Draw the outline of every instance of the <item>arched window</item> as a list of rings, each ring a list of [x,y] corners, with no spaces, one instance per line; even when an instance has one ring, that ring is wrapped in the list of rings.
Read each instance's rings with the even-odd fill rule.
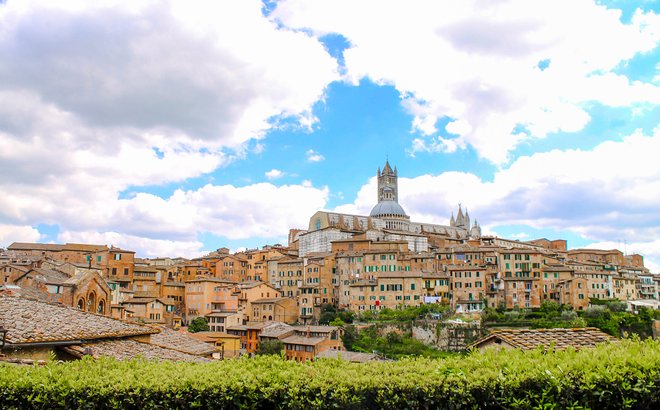
[[[268,320],[273,320],[272,317],[273,316],[268,316]]]
[[[85,309],[89,312],[93,312],[96,305],[96,296],[94,292],[91,292],[88,296],[87,305],[87,309]]]
[[[102,299],[100,299],[98,304],[97,311],[98,314],[105,314],[105,301]]]
[[[77,305],[77,308],[81,310],[84,310],[85,306],[85,302],[84,298],[79,298]]]

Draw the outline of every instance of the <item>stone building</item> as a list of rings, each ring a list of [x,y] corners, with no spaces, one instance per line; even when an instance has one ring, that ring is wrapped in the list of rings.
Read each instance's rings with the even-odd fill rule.
[[[398,172],[395,166],[393,170],[387,160],[383,170],[378,169],[377,174],[378,187],[377,192],[377,202],[368,216],[345,214],[328,211],[320,211],[311,216],[307,231],[296,231],[295,244],[289,244],[298,248],[300,257],[313,252],[330,252],[331,242],[361,236],[365,239],[376,241],[406,241],[411,252],[424,252],[429,250],[429,243],[438,244],[447,241],[481,237],[481,229],[477,222],[471,225],[470,217],[466,210],[464,214],[460,204],[456,219],[452,214],[449,225],[432,224],[412,221],[398,201],[399,196],[398,183]]]

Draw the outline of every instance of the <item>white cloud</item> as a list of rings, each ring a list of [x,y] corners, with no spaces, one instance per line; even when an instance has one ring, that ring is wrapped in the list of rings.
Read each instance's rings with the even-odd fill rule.
[[[412,178],[399,177],[399,201],[413,220],[447,224],[452,210],[460,203],[468,207],[472,220],[476,219],[486,228],[523,224],[539,229],[553,229],[559,231],[572,231],[594,242],[610,241],[625,238],[632,244],[640,244],[639,249],[649,249],[649,262],[660,264],[660,249],[655,248],[656,238],[660,237],[660,222],[657,211],[660,207],[660,162],[655,158],[660,150],[660,126],[650,136],[637,131],[619,142],[603,142],[590,151],[580,150],[556,150],[518,158],[508,167],[496,172],[492,181],[486,181],[473,174],[465,172],[445,172],[438,175],[423,175]],[[359,190],[356,201],[336,208],[344,212],[367,214],[375,203],[376,182],[373,178]]]
[[[40,239],[40,234],[38,230],[30,226],[12,225],[0,224],[0,247],[5,247],[14,242],[36,242]]]
[[[208,174],[247,154],[249,145],[257,155],[265,146],[257,140],[286,119],[308,129],[316,122],[311,107],[323,97],[327,85],[338,78],[337,64],[318,40],[306,34],[279,27],[262,15],[262,4],[259,0],[210,1],[190,2],[175,0],[163,3],[146,0],[85,2],[81,1],[9,0],[0,4],[0,175],[12,175],[0,180],[1,240],[38,240],[34,226],[43,223],[60,225],[61,239],[74,238],[122,242],[153,256],[178,249],[187,254],[201,246],[195,235],[205,231],[234,238],[264,235],[287,236],[283,224],[303,223],[295,212],[309,209],[299,201],[322,207],[328,191],[307,186],[274,187],[270,184],[241,187],[208,185],[193,191],[178,190],[167,199],[141,192],[139,187],[178,183]],[[221,202],[205,202],[208,195]]]
[[[102,233],[90,231],[80,232],[67,231],[59,234],[58,238],[60,242],[86,243],[111,245],[136,252],[136,256],[152,258],[159,257],[175,257],[179,256],[183,257],[192,258],[201,256],[205,253],[201,251],[202,243],[198,241],[176,241],[160,239],[153,239],[125,234],[116,232],[104,232]]]
[[[266,172],[265,175],[267,178],[271,180],[280,178],[284,176],[286,174],[282,171],[277,169],[270,169],[272,170]]]
[[[660,15],[637,10],[628,24],[621,21],[621,11],[586,0],[535,1],[509,0],[495,2],[416,0],[402,2],[323,0],[310,3],[303,0],[286,0],[279,3],[272,17],[291,27],[310,29],[318,35],[340,32],[352,45],[344,53],[347,80],[356,83],[364,77],[377,83],[393,85],[401,94],[404,107],[414,116],[412,127],[423,135],[434,137],[436,120],[447,116],[451,121],[444,131],[458,137],[440,133],[428,142],[415,138],[410,152],[418,150],[448,152],[448,145],[437,141],[452,139],[456,148],[473,147],[480,156],[498,164],[507,163],[511,149],[531,138],[543,138],[554,132],[573,132],[582,130],[591,119],[584,105],[593,101],[616,107],[656,104],[660,102],[660,88],[657,84],[634,81],[612,71],[637,55],[655,49],[660,41]],[[543,69],[538,67],[542,60],[549,64]]]
[[[311,149],[306,152],[307,161],[312,162],[318,162],[322,161],[326,158],[325,157],[319,153],[315,152],[315,151]]]

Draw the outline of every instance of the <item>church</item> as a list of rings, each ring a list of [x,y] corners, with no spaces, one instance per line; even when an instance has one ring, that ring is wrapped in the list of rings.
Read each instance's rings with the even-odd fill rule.
[[[387,160],[385,166],[377,171],[377,202],[368,216],[346,214],[329,211],[317,211],[310,219],[308,229],[290,234],[290,242],[298,241],[299,257],[311,253],[331,251],[331,242],[352,238],[360,238],[375,241],[406,241],[411,252],[425,252],[434,247],[442,247],[451,242],[459,243],[467,239],[480,239],[482,230],[476,221],[471,226],[468,211],[464,213],[460,205],[457,216],[452,215],[448,225],[443,225],[412,221],[398,201],[398,172],[395,166],[393,170]]]

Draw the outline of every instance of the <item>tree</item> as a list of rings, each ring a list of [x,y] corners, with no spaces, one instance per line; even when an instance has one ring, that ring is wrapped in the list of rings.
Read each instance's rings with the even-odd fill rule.
[[[192,333],[194,333],[204,331],[209,331],[210,329],[207,319],[204,317],[200,316],[192,320],[188,327],[188,331]]]
[[[257,349],[255,353],[257,355],[280,355],[284,348],[284,345],[282,341],[275,339],[266,339],[268,340],[263,340],[258,343]]]
[[[358,338],[358,332],[355,326],[349,325],[344,328],[344,333],[342,337],[342,341],[346,349],[350,351],[352,350],[354,345]]]

